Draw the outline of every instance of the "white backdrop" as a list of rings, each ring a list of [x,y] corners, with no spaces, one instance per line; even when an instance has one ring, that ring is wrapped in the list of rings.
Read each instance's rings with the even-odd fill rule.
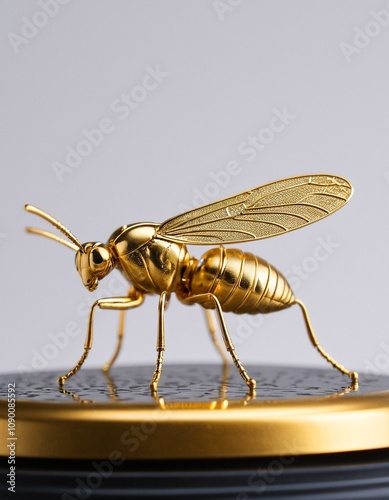
[[[348,368],[389,374],[388,295],[389,123],[389,5],[388,1],[236,0],[167,0],[163,1],[85,0],[1,1],[1,49],[2,148],[0,245],[1,265],[1,371],[71,368],[82,352],[88,306],[101,295],[123,294],[127,287],[116,271],[106,278],[92,295],[83,287],[74,266],[72,251],[56,243],[24,233],[24,226],[32,225],[51,230],[48,224],[22,210],[25,203],[35,204],[62,221],[82,242],[104,240],[122,224],[145,221],[160,222],[196,204],[210,202],[271,181],[300,174],[331,173],[348,178],[356,189],[350,204],[329,218],[290,234],[239,246],[265,258],[288,276],[297,296],[307,304],[317,334],[325,349]],[[244,363],[327,366],[309,344],[300,308],[295,308],[265,317],[225,315],[239,355]],[[173,298],[166,316],[167,348],[165,362],[219,361],[206,330],[200,307],[185,307]],[[127,335],[119,363],[154,364],[158,297],[148,297],[142,307],[128,313]],[[94,346],[85,366],[100,366],[108,359],[116,341],[117,312],[96,311]],[[190,247],[198,258],[205,248]]]

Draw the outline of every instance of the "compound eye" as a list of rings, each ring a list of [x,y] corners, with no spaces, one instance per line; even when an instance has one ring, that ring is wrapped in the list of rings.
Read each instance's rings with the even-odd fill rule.
[[[95,249],[97,250],[92,251],[92,258],[93,264],[97,266],[103,262],[104,260],[102,256],[101,252],[99,249]]]
[[[92,272],[98,274],[105,271],[110,261],[110,256],[109,252],[106,248],[102,247],[95,247],[90,253],[89,258],[89,262]]]

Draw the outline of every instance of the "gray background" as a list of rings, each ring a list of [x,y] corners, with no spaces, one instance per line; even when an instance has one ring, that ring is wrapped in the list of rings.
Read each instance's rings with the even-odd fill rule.
[[[388,301],[389,115],[389,3],[384,1],[285,1],[223,0],[218,2],[196,0],[156,1],[2,1],[0,9],[2,77],[0,81],[2,138],[0,249],[1,275],[1,371],[70,368],[82,352],[88,306],[100,295],[124,294],[126,287],[116,271],[100,283],[100,289],[89,295],[74,268],[72,251],[51,241],[24,234],[24,226],[31,225],[51,230],[48,224],[22,210],[25,203],[35,204],[61,220],[82,242],[104,240],[120,225],[143,221],[160,222],[194,205],[199,191],[210,202],[271,181],[295,175],[327,172],[346,177],[355,187],[354,197],[344,209],[319,223],[279,237],[240,246],[268,260],[289,277],[297,296],[307,304],[315,330],[324,347],[339,361],[352,369],[389,373]],[[327,366],[309,344],[300,309],[296,308],[264,317],[225,315],[242,362]],[[206,331],[200,307],[184,307],[173,297],[166,318],[167,344],[165,363],[219,360]],[[154,363],[158,297],[148,297],[143,306],[128,313],[127,336],[119,363]],[[85,366],[101,366],[111,354],[116,338],[117,312],[97,311],[94,347]],[[110,129],[74,169],[55,175],[53,162],[64,163],[68,147],[75,148],[85,137],[83,130],[97,129],[104,118]],[[276,110],[294,116],[270,139],[263,130],[270,124]],[[243,143],[260,132],[267,143],[250,162]],[[163,72],[155,89],[139,89],[149,68]],[[139,100],[127,113],[117,107],[123,93]],[[206,248],[190,247],[197,258]],[[235,165],[234,175],[226,176],[227,165]]]

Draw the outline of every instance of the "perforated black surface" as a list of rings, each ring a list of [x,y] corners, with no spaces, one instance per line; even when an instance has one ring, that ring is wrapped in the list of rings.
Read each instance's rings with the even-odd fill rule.
[[[16,383],[16,396],[19,401],[25,399],[49,402],[89,400],[95,402],[106,402],[113,401],[145,403],[152,400],[149,388],[149,382],[153,373],[153,366],[113,368],[108,378],[101,370],[82,369],[66,383],[65,389],[61,392],[56,379],[66,371],[24,373],[24,374],[4,374],[0,376],[0,398],[5,398],[8,382]],[[247,366],[247,371],[257,382],[256,399],[284,400],[298,398],[306,398],[326,396],[331,397],[365,394],[389,390],[389,377],[360,374],[360,384],[357,392],[351,390],[348,377],[341,375],[336,369],[326,369],[287,367],[269,367]],[[245,396],[247,388],[234,366],[229,366],[229,376],[225,377],[223,366],[213,365],[164,365],[158,394],[168,401],[214,401],[220,399],[238,400]]]

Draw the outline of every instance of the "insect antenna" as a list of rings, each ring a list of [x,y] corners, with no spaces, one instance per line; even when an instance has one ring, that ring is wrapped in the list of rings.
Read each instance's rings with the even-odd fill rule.
[[[28,227],[26,229],[27,232],[47,237],[65,245],[74,250],[77,251],[78,249],[84,252],[83,246],[81,244],[71,231],[58,221],[47,213],[32,205],[26,204],[25,206],[25,210],[36,215],[37,215],[50,223],[54,226],[60,231],[67,236],[72,243],[70,243],[52,233],[42,230],[36,228]]]
[[[33,234],[44,236],[60,243],[70,248],[75,251],[79,250],[78,246],[52,233],[36,228],[30,227],[26,227],[26,232]]]

